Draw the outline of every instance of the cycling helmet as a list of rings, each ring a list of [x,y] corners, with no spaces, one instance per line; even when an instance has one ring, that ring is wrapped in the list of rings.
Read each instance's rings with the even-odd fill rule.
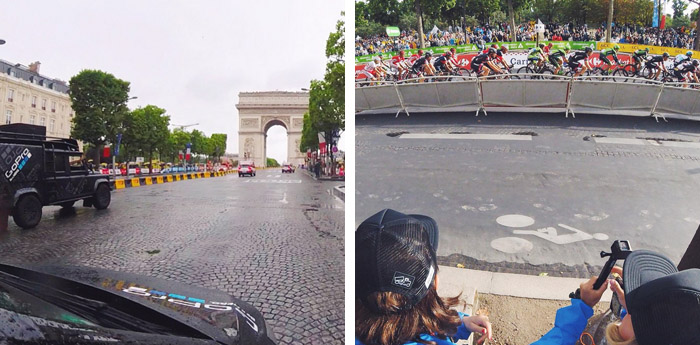
[[[550,49],[553,45],[553,44],[551,41],[548,45],[549,48],[550,46]]]
[[[539,46],[539,48],[543,48],[546,46],[542,43],[540,43]]]
[[[452,53],[449,51],[445,53],[445,56],[449,58],[450,57],[452,56]]]
[[[685,56],[692,57],[693,53],[692,51],[687,51],[686,54],[687,55]]]
[[[649,53],[649,48],[648,47],[644,49],[646,53]]]
[[[500,49],[501,51],[505,53],[506,52],[508,51],[508,47],[506,45],[502,45]]]
[[[432,55],[431,51],[427,51],[426,53],[425,51],[425,56],[427,57],[431,57]]]
[[[671,57],[669,56],[671,55],[667,52],[665,52],[661,55],[665,58]]]
[[[491,48],[498,49],[498,45],[497,44],[493,44],[492,43]]]
[[[618,44],[615,44],[613,47],[614,50],[617,51],[621,48],[620,47]]]
[[[377,62],[381,60],[379,56],[376,56],[372,59],[376,62]]]
[[[420,48],[417,53],[419,56],[423,54],[423,52]]]
[[[456,54],[456,48],[452,47],[450,50],[450,51],[452,54]]]
[[[404,54],[405,56],[405,51],[404,50],[400,50],[399,53],[399,55],[403,56]]]
[[[695,67],[696,66],[700,65],[700,62],[697,60],[693,60],[692,63]]]
[[[497,54],[497,50],[494,48],[489,48],[488,53],[489,54]]]
[[[586,47],[585,50],[586,53],[591,53],[593,51],[592,48],[588,47]]]

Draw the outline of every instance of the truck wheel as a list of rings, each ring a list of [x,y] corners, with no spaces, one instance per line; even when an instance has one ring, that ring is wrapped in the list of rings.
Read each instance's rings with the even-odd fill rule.
[[[98,185],[97,189],[93,198],[93,206],[99,210],[106,209],[109,205],[111,201],[111,192],[107,184],[103,183]]]
[[[69,208],[73,207],[73,206],[75,202],[76,201],[67,201],[69,202],[64,202],[59,205],[63,208]]]
[[[21,197],[13,210],[13,219],[17,225],[24,229],[28,229],[37,226],[41,219],[42,215],[42,205],[39,199],[34,195],[26,195]]]

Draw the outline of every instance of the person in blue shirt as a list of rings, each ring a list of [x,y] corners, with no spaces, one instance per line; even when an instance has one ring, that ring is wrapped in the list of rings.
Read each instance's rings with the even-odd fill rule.
[[[590,339],[595,344],[622,345],[689,345],[700,344],[700,269],[694,268],[679,271],[674,263],[664,255],[646,250],[636,250],[629,254],[625,260],[623,268],[616,267],[611,271],[622,276],[622,286],[615,279],[605,283],[597,290],[592,289],[597,276],[580,285],[581,299],[571,299],[571,305],[557,310],[554,328],[530,345],[574,345],[580,340],[593,311],[592,307],[597,304],[607,286],[616,294],[621,306],[620,321],[607,324],[602,339]]]
[[[491,325],[487,316],[476,315],[470,316],[451,309],[459,303],[459,297],[444,298],[437,295],[437,267],[436,255],[438,240],[438,225],[432,218],[421,215],[408,215],[386,208],[362,222],[355,233],[355,282],[356,286],[355,307],[355,345],[416,345],[421,344],[454,345],[457,340],[469,338],[473,331],[483,334],[476,342],[481,345],[487,338],[492,339]]]

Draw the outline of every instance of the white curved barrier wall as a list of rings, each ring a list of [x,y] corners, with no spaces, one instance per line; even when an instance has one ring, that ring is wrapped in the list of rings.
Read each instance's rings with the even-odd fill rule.
[[[700,90],[652,81],[629,78],[621,78],[627,82],[606,80],[596,77],[567,78],[554,76],[552,80],[528,79],[499,79],[479,80],[475,78],[466,78],[462,81],[409,82],[389,83],[379,86],[357,87],[355,106],[357,112],[368,110],[387,109],[431,108],[472,107],[479,109],[487,109],[491,107],[511,107],[525,109],[557,109],[568,112],[589,112],[644,116],[660,114],[666,116],[700,120]]]

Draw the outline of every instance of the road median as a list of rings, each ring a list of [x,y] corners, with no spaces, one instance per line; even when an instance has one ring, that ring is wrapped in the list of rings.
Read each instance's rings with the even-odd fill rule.
[[[234,170],[223,172],[190,172],[186,173],[164,174],[160,176],[145,176],[126,178],[118,178],[115,180],[110,180],[110,186],[114,189],[119,189],[132,188],[151,185],[169,183],[197,179],[219,177],[237,173],[238,172]]]

